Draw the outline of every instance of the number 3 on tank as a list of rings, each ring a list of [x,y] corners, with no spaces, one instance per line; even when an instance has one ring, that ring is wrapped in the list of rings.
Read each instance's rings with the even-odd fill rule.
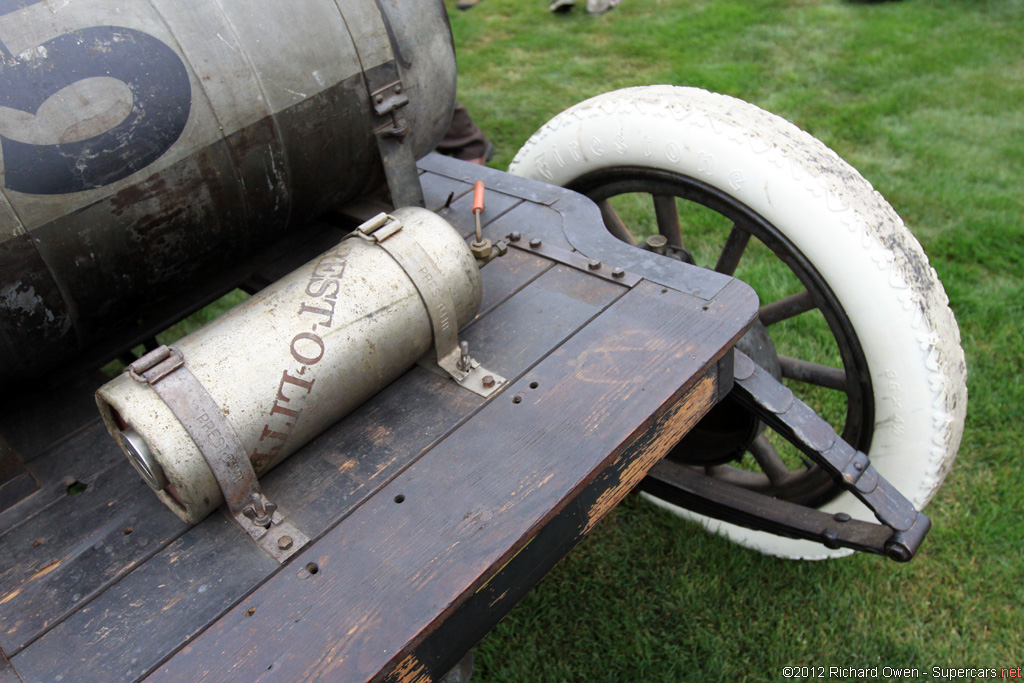
[[[149,34],[127,27],[95,26],[71,31],[15,55],[0,42],[0,107],[14,111],[0,111],[0,149],[5,165],[4,187],[17,192],[39,195],[67,194],[106,186],[141,170],[163,155],[178,139],[186,125],[191,107],[191,84],[183,61],[169,46]],[[46,102],[68,88],[92,79],[113,79],[121,82],[130,94],[130,103],[121,103],[128,112],[108,129],[83,138],[74,135],[88,124],[68,124],[68,111],[58,111],[61,130],[36,119]],[[26,0],[0,0],[0,17],[37,3]],[[110,90],[113,84],[96,83],[95,91]],[[86,118],[94,113],[84,110],[78,116]],[[61,102],[56,109],[69,106]]]

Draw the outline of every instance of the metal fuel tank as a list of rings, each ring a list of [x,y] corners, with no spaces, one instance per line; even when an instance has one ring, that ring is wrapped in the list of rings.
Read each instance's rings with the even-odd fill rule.
[[[444,134],[454,102],[456,62],[443,3],[390,0],[271,0],[265,2],[189,0],[13,0],[0,7],[0,388],[20,384],[78,355],[112,353],[139,333],[230,283],[230,274],[265,246],[314,217],[381,186],[385,176],[374,133],[382,122],[380,101],[399,109],[415,159],[427,154]]]
[[[101,387],[96,398],[108,429],[141,475],[176,514],[189,524],[198,522],[225,501],[220,486],[197,442],[220,444],[232,431],[258,477],[403,373],[430,350],[436,335],[424,288],[440,291],[453,309],[440,313],[458,327],[472,319],[481,303],[482,287],[476,260],[457,231],[443,219],[423,208],[396,209],[386,231],[387,247],[352,236],[202,328],[179,340],[155,361],[162,362],[174,352],[202,388],[190,392],[181,410],[155,387],[156,380],[143,381],[132,370]],[[413,274],[390,254],[397,248],[422,254]],[[220,413],[225,423],[206,419],[194,394],[206,393],[212,401],[210,413]],[[190,420],[197,426],[198,435],[186,430]]]

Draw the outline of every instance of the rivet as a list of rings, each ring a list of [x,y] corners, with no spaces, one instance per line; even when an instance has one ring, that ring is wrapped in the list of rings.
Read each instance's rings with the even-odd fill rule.
[[[383,103],[385,98],[381,95],[377,95],[375,99],[375,101],[378,105]]]
[[[842,523],[847,522],[851,520],[851,516],[849,514],[842,512],[838,512],[833,517],[835,521]]]
[[[647,238],[646,243],[647,248],[651,251],[663,255],[666,253],[666,248],[668,241],[663,235],[653,235]]]

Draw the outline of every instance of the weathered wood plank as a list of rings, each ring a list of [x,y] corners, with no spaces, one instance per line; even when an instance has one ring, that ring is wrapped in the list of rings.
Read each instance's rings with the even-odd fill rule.
[[[0,683],[24,683],[8,660],[4,653],[0,650]]]
[[[0,608],[0,647],[9,654],[15,654],[55,623],[72,613],[184,532],[188,527],[166,510],[123,457],[122,462],[99,475],[80,494],[68,495],[39,515],[0,538]]]
[[[541,238],[543,243],[569,251],[573,251],[573,246],[565,236],[563,231],[564,217],[557,209],[537,204],[523,204],[520,210],[502,215],[488,225],[486,236],[493,241],[516,231],[520,232],[527,241],[532,238]],[[603,223],[596,224],[603,230]]]
[[[408,653],[501,567],[654,424],[655,420],[681,398],[681,391],[718,359],[726,343],[753,317],[753,305],[732,315],[715,315],[691,297],[643,283],[604,312],[353,513],[296,561],[236,607],[151,676],[155,680],[255,680],[267,676],[280,680],[367,680],[401,664]],[[598,516],[650,462],[624,467],[623,484],[590,508]]]
[[[14,528],[31,520],[33,516],[62,501],[67,495],[67,488],[77,482],[88,485],[100,474],[124,460],[124,456],[110,438],[95,412],[95,402],[93,401],[94,418],[86,427],[77,431],[72,438],[63,440],[25,466],[39,480],[40,490],[0,514],[0,534],[10,533]]]
[[[96,374],[84,377],[74,377],[58,390],[43,391],[37,394],[24,396],[22,402],[4,406],[5,410],[0,415],[0,431],[22,460],[27,463],[95,420],[96,416],[95,400],[92,394],[102,381]]]
[[[454,201],[472,190],[472,184],[435,174],[427,173],[420,176],[422,186],[424,193],[426,209],[437,212],[442,209],[450,198]]]
[[[254,544],[241,542],[242,530],[218,512],[209,517],[155,556],[119,581],[19,654],[10,659],[25,680],[110,681],[132,681],[142,676],[159,661],[193,638],[209,621],[221,614],[277,568],[277,563]]]
[[[518,292],[521,288],[552,267],[552,262],[533,257],[520,251],[512,249],[506,255],[487,264],[484,270],[486,275],[483,279],[483,297],[477,318],[484,317],[500,304]]]
[[[27,469],[19,456],[0,433],[0,512],[6,510],[33,493],[37,490],[38,485],[34,478]]]
[[[470,344],[470,350],[480,349],[479,359],[487,367],[507,377],[514,377],[556,347],[574,331],[600,312],[617,297],[625,291],[623,287],[584,274],[566,266],[557,265],[495,309],[485,318],[470,325],[463,336]]]
[[[436,680],[449,670],[529,592],[589,531],[598,517],[608,511],[630,491],[643,472],[658,462],[715,402],[717,373],[712,369],[688,388],[684,387],[682,398],[671,408],[571,502],[549,522],[510,560],[491,578],[462,603],[453,613],[436,626],[417,647],[383,677],[389,683]]]

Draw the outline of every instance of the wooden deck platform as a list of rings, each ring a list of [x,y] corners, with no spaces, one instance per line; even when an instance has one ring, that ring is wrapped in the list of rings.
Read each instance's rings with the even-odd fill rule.
[[[507,388],[485,400],[418,366],[261,479],[265,491],[314,542],[281,567],[220,512],[189,528],[159,503],[107,435],[91,401],[95,385],[86,380],[0,418],[0,433],[21,458],[40,490],[0,513],[0,681],[164,681],[431,680],[445,673],[622,498],[719,397],[732,380],[719,362],[756,314],[756,295],[738,281],[625,246],[604,233],[596,207],[577,194],[432,155],[421,163],[428,205],[469,235],[473,179],[487,182],[486,234],[493,239],[519,230],[523,246],[484,267],[484,303],[478,316],[462,333],[477,360],[511,380]],[[574,250],[604,263],[600,274],[562,262],[559,250]],[[629,272],[621,281],[606,275],[614,265]],[[338,239],[328,228],[311,245]],[[543,249],[528,248],[532,237],[542,239]]]

